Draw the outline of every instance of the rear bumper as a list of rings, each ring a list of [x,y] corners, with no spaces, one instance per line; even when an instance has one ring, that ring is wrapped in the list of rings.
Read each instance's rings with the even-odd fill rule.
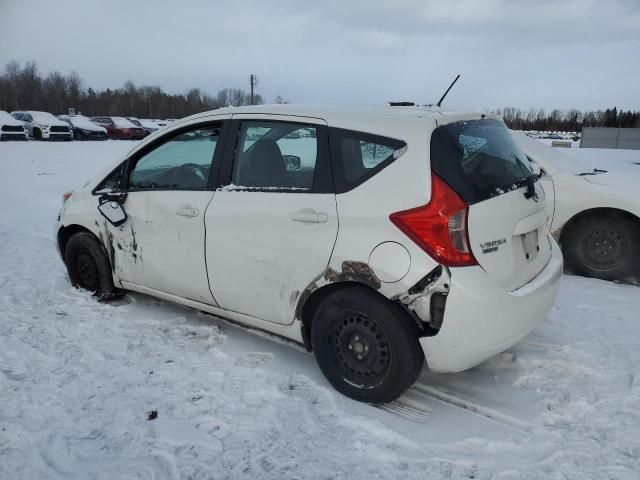
[[[521,288],[511,292],[506,292],[488,276],[481,267],[466,267],[451,270],[451,289],[447,298],[444,318],[442,327],[436,336],[420,338],[420,342],[430,370],[437,372],[456,372],[466,370],[511,347],[531,332],[545,317],[555,302],[563,267],[562,253],[556,242],[550,238],[552,255],[545,268],[532,280]]]

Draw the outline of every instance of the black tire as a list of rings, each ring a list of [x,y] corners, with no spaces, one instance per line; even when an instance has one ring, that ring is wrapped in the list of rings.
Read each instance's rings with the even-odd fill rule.
[[[33,135],[35,140],[42,140],[42,133],[40,129],[39,128],[35,128],[34,130],[33,128]]]
[[[624,280],[640,275],[640,228],[630,219],[623,215],[614,213],[603,215],[591,215],[580,218],[569,227],[562,239],[562,246],[566,267],[569,272],[590,277],[608,280]]]
[[[115,288],[113,282],[112,271],[109,259],[104,249],[97,239],[90,232],[79,232],[70,237],[65,248],[65,261],[71,282],[75,286],[90,291],[101,301],[106,301],[118,298],[122,295],[121,291]]]
[[[397,398],[415,383],[424,365],[424,354],[418,341],[418,329],[399,307],[363,287],[355,286],[345,288],[332,293],[322,301],[316,310],[312,321],[311,334],[312,347],[321,371],[337,391],[353,399],[374,404],[388,402]]]

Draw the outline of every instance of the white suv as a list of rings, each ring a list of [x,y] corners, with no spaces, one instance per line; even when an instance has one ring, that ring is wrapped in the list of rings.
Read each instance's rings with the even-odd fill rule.
[[[66,122],[59,119],[47,112],[35,111],[19,111],[10,113],[16,119],[24,122],[30,136],[38,140],[60,140],[71,141],[73,138],[73,133],[71,127]]]
[[[107,300],[125,289],[146,293],[301,342],[314,353],[325,376],[337,390],[355,399],[375,403],[394,400],[414,383],[425,363],[435,372],[463,371],[514,345],[542,321],[555,301],[562,269],[562,254],[546,228],[545,199],[527,160],[500,121],[480,114],[454,114],[418,108],[349,109],[311,109],[286,105],[222,109],[186,118],[148,137],[111,168],[78,191],[67,193],[57,226],[57,243],[73,283]]]

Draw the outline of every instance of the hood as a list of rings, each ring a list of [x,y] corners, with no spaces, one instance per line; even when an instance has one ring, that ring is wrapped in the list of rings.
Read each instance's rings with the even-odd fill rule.
[[[33,124],[41,125],[46,126],[60,126],[71,127],[67,122],[61,120],[54,117],[53,118],[43,117],[39,117],[33,116]]]
[[[0,125],[20,126],[24,126],[24,122],[18,120],[13,117],[5,112],[0,112]]]
[[[630,168],[623,171],[609,171],[605,173],[601,173],[596,175],[584,175],[583,178],[589,182],[594,184],[613,187],[638,190],[640,187],[640,165],[636,169]]]
[[[106,129],[100,126],[83,123],[77,124],[72,122],[74,128],[81,130],[94,132],[98,132],[107,133]]]

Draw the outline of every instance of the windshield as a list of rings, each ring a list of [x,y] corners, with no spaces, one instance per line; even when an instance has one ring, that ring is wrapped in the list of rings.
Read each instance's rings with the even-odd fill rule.
[[[572,174],[577,174],[593,171],[593,167],[582,161],[576,158],[570,157],[556,148],[551,147],[544,143],[519,132],[511,131],[512,136],[530,159],[536,162],[549,173],[554,173],[558,171],[563,171]]]
[[[433,133],[431,141],[431,155],[432,169],[466,201],[470,204],[475,203],[523,186],[523,181],[534,174],[525,154],[512,139],[506,127],[499,121],[492,119],[481,119],[455,122],[438,127]]]

